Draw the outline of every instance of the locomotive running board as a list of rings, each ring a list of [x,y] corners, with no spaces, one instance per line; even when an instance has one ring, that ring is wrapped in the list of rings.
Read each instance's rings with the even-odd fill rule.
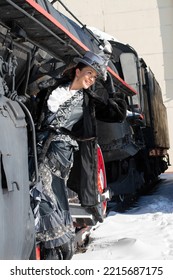
[[[38,3],[33,0],[1,0],[0,7],[0,21],[11,29],[12,25],[23,28],[23,32],[19,32],[22,37],[23,35],[23,39],[27,40],[45,51],[55,58],[65,62],[69,64],[69,57],[73,58],[75,56],[83,55],[87,50],[91,50],[97,53],[100,51],[98,44],[87,33],[87,30],[84,31],[80,26],[76,24],[71,20],[66,17],[54,8],[50,2],[43,0],[39,0]],[[124,92],[131,96],[137,94],[137,92],[114,72],[109,66],[107,70],[111,73],[116,85]]]
[[[69,203],[70,211],[72,218],[74,221],[75,222],[80,225],[85,224],[89,226],[92,226],[96,224],[94,216],[90,213],[89,214],[85,208],[80,205],[82,204],[74,203]]]

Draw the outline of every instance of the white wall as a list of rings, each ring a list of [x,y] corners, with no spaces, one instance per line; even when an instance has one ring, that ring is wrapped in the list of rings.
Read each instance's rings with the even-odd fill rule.
[[[172,165],[173,163],[173,0],[92,0],[84,0],[80,1],[76,0],[63,0],[63,2],[74,15],[84,24],[96,27],[105,32],[119,39],[119,40],[132,46],[145,61],[154,73],[162,89],[164,102],[167,109],[169,129],[171,147],[169,152]],[[57,8],[64,13],[66,12],[59,3]],[[169,169],[173,172],[173,166]],[[71,16],[67,13],[69,17]]]

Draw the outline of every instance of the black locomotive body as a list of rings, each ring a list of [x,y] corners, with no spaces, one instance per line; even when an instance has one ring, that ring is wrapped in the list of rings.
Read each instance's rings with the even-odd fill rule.
[[[35,123],[37,123],[43,100],[36,98],[40,95],[44,96],[47,89],[40,86],[53,79],[59,78],[63,70],[72,62],[74,57],[82,55],[88,50],[99,53],[100,47],[105,44],[104,39],[96,35],[92,31],[80,26],[57,11],[48,0],[44,0],[1,0],[0,7],[0,125],[1,129],[0,144],[0,194],[1,232],[0,259],[30,259],[35,244],[34,231],[34,219],[30,204],[30,190],[38,181],[38,177],[35,132]],[[96,179],[93,183],[94,192],[97,197],[88,207],[82,206],[82,193],[80,189],[85,190],[84,184],[81,187],[79,158],[77,154],[69,182],[69,202],[75,223],[93,225],[98,221],[102,222],[106,213],[106,206],[110,191],[113,199],[125,200],[153,182],[162,173],[168,168],[169,162],[168,150],[169,142],[166,109],[163,103],[161,90],[153,74],[143,60],[139,58],[135,50],[127,45],[111,40],[112,53],[108,68],[108,72],[111,77],[114,94],[126,93],[127,115],[123,122],[115,123],[98,119],[97,123],[98,143],[100,148],[96,152]],[[32,166],[35,170],[36,177],[34,182],[30,179],[29,170],[30,156],[33,158]],[[102,95],[107,89],[98,81],[94,90],[97,95]]]
[[[163,103],[161,89],[154,75],[143,60],[139,58],[135,50],[131,47],[118,42],[111,42],[113,49],[112,61],[120,77],[136,90],[137,94],[127,97],[127,115],[126,119],[123,123],[109,124],[98,121],[98,134],[100,146],[102,150],[106,166],[106,171],[109,188],[111,188],[115,197],[118,196],[121,200],[126,198],[129,199],[129,194],[134,194],[144,188],[153,183],[158,177],[162,173],[168,168],[169,162],[168,150],[169,148],[169,139],[166,108]]]

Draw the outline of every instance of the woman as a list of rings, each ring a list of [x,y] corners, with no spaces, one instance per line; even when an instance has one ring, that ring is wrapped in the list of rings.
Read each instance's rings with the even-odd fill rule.
[[[74,232],[73,223],[70,215],[68,201],[66,184],[73,164],[74,151],[79,150],[78,140],[83,140],[80,147],[82,155],[81,162],[85,161],[84,167],[87,162],[94,163],[92,152],[96,143],[92,140],[96,138],[95,105],[97,108],[96,113],[101,116],[102,107],[111,112],[111,118],[116,119],[120,119],[115,115],[118,113],[114,113],[112,118],[112,107],[110,108],[111,103],[107,102],[101,102],[97,97],[93,91],[88,90],[95,83],[97,78],[105,79],[107,66],[106,60],[99,56],[91,52],[86,52],[83,58],[77,58],[73,60],[78,64],[68,74],[64,82],[60,85],[55,84],[52,91],[47,100],[47,107],[41,129],[45,132],[38,133],[38,149],[40,161],[39,166],[39,172],[42,183],[41,201],[39,207],[39,226],[37,229],[36,237],[38,242],[41,242],[43,250],[43,258],[48,259],[71,259],[74,252],[73,244],[74,236]],[[83,206],[88,205],[88,195],[86,192],[90,191],[94,201],[95,197],[93,187],[93,183],[89,182],[86,187],[78,191],[79,197]],[[90,181],[87,176],[94,171],[89,169],[87,174],[85,169],[81,180],[85,180],[80,184],[85,185],[86,181]],[[96,106],[97,103],[102,103],[102,106]],[[91,204],[95,203],[91,201]]]

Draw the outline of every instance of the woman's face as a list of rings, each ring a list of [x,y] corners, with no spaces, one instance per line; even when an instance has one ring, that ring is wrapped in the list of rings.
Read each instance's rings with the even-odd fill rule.
[[[96,71],[91,67],[89,66],[87,66],[82,69],[81,70],[77,68],[76,70],[76,74],[74,82],[76,83],[73,85],[77,86],[80,90],[82,88],[86,89],[93,85],[95,82],[97,78],[97,76],[98,76]]]

